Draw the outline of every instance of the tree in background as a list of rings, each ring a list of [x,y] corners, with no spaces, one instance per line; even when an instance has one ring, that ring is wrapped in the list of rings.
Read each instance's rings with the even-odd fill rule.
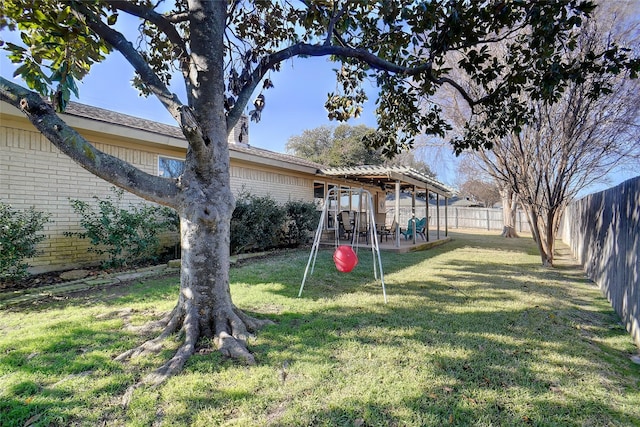
[[[612,169],[624,163],[637,162],[640,157],[638,133],[640,129],[640,100],[637,95],[640,88],[640,81],[628,79],[633,72],[627,74],[614,67],[569,83],[557,102],[550,104],[535,100],[531,102],[529,120],[509,135],[494,139],[491,150],[483,148],[468,153],[500,184],[505,209],[505,229],[502,235],[515,236],[515,204],[518,199],[523,206],[540,253],[542,265],[553,266],[555,241],[562,215],[567,205],[583,189],[606,176]],[[563,54],[567,62],[593,59],[592,52],[599,49],[606,52],[613,42],[638,48],[638,23],[620,22],[620,17],[629,16],[629,11],[623,14],[619,8],[623,3],[614,3],[599,11],[598,18],[583,27],[574,51]],[[593,96],[594,89],[602,94],[597,97]]]
[[[364,165],[374,165],[381,164],[384,160],[381,154],[381,150],[368,147],[365,142],[365,137],[377,131],[364,125],[353,126],[346,124],[341,124],[336,127],[325,126],[303,131],[302,135],[297,135],[290,137],[285,146],[287,152],[302,158],[331,167],[340,167]]]
[[[285,146],[287,152],[302,158],[331,167],[343,167],[367,165],[404,166],[413,168],[435,178],[435,175],[424,161],[417,159],[411,150],[401,152],[390,158],[382,154],[382,148],[374,149],[368,143],[368,139],[376,138],[376,130],[364,125],[351,126],[347,124],[341,124],[336,127],[322,126],[308,130],[304,130],[302,134],[290,137]]]
[[[384,166],[404,166],[409,167],[418,171],[432,178],[436,178],[436,173],[434,173],[428,164],[423,160],[416,157],[415,150],[411,149],[411,150],[404,151],[397,154],[391,159],[385,158],[384,161]]]
[[[460,192],[475,201],[481,203],[483,207],[491,207],[501,200],[499,190],[495,184],[495,183],[489,180],[473,179],[468,179],[460,186]]]
[[[495,168],[488,163],[483,155],[489,150],[470,150],[463,153],[458,168],[459,191],[463,194],[470,194],[474,195],[478,194],[479,200],[486,200],[485,207],[489,201],[492,205],[500,201],[502,206],[503,226],[502,237],[513,238],[519,237],[516,231],[516,222],[518,203],[518,199],[517,195],[509,184],[500,179],[500,175]]]
[[[627,68],[637,66],[615,47],[586,57],[586,61],[564,61],[560,53],[575,46],[575,31],[595,7],[588,1],[536,2],[449,2],[329,1],[236,1],[178,0],[170,3],[149,1],[60,1],[4,0],[0,5],[0,29],[20,30],[22,44],[2,44],[28,89],[2,77],[0,81],[0,99],[20,109],[37,129],[65,154],[92,173],[147,200],[174,208],[180,217],[182,266],[178,303],[165,320],[166,327],[158,337],[120,356],[118,360],[160,349],[163,339],[181,331],[179,348],[165,364],[140,382],[156,384],[181,369],[198,344],[213,343],[225,355],[251,363],[256,361],[246,345],[247,336],[269,321],[249,316],[233,304],[229,286],[229,230],[234,201],[230,186],[228,136],[253,98],[251,117],[257,121],[266,105],[266,91],[273,87],[270,77],[286,61],[297,57],[326,56],[337,62],[337,92],[329,94],[325,106],[330,117],[343,121],[360,114],[366,96],[361,86],[364,79],[373,79],[379,89],[376,112],[379,128],[370,144],[388,154],[410,147],[415,135],[425,133],[443,136],[450,127],[434,103],[424,112],[419,103],[443,86],[452,86],[471,108],[475,116],[468,137],[455,141],[456,148],[488,146],[523,122],[530,104],[519,96],[524,92],[539,100],[557,100],[569,80],[582,79],[611,67]],[[153,176],[95,148],[55,113],[64,109],[79,81],[113,50],[124,56],[136,73],[133,85],[162,104],[179,125],[188,144],[184,169],[178,178]],[[119,21],[123,14],[140,19],[140,35],[128,40]],[[460,52],[465,58],[458,64],[465,74],[461,81],[454,78],[444,58],[452,51]],[[461,85],[470,79],[483,87],[485,94],[476,98]],[[488,47],[500,40],[505,46],[504,54],[494,55]],[[181,84],[187,96],[181,100],[170,84]],[[53,106],[41,98],[49,95]]]

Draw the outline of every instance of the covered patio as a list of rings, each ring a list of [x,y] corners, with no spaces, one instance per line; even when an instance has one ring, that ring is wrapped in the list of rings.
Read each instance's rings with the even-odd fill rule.
[[[401,252],[427,249],[450,240],[448,236],[447,211],[448,199],[452,197],[452,191],[443,184],[427,175],[410,167],[396,166],[381,166],[366,165],[362,166],[321,169],[320,174],[328,177],[359,183],[365,188],[374,188],[378,191],[382,191],[385,196],[389,193],[394,194],[394,207],[386,206],[386,197],[379,197],[374,206],[375,212],[376,235],[380,249]],[[400,214],[400,193],[409,193],[411,197],[411,217],[406,221],[401,221]],[[435,218],[416,218],[416,208],[419,203],[424,203],[425,212],[429,212],[429,204],[430,196],[434,198],[436,209]],[[370,242],[352,235],[339,233],[339,239],[343,241],[355,240],[354,244],[369,246]],[[416,195],[424,194],[424,202],[418,201]],[[392,210],[391,218],[386,214]],[[331,238],[331,233],[327,233],[327,239]],[[444,202],[441,207],[441,198]]]

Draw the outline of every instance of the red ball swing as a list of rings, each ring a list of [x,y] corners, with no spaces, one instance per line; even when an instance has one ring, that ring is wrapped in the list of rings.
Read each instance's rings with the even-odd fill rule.
[[[335,264],[338,271],[345,273],[351,272],[355,267],[358,263],[358,258],[352,247],[347,245],[339,245],[336,249],[333,255],[333,259]]]
[[[370,235],[373,260],[374,279],[378,279],[377,269],[379,269],[379,277],[382,287],[384,302],[387,302],[381,258],[376,234],[373,200],[372,194],[361,188],[356,191],[360,202],[358,214],[355,219],[354,229],[359,231],[359,223],[360,219],[371,222],[367,231]],[[329,206],[334,208],[334,224],[338,224],[337,209],[344,193],[343,189],[335,187],[329,189],[323,204],[312,247],[297,297],[301,296],[308,274],[313,274],[321,240],[324,232],[328,228]],[[350,245],[339,245],[339,228],[334,226],[336,248],[333,255],[333,260],[338,271],[345,273],[351,272],[358,265],[357,245],[355,251],[353,237]],[[353,188],[349,188],[346,195],[352,200],[356,192]]]

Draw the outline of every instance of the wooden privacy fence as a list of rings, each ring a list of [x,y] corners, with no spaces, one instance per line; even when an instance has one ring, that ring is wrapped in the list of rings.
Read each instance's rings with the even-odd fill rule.
[[[448,205],[447,210],[447,222],[449,229],[464,228],[492,230],[502,231],[503,227],[503,223],[502,208],[457,207]],[[518,210],[516,218],[516,230],[519,232],[531,232],[529,226],[525,212]],[[411,207],[400,207],[399,214],[399,223],[402,227],[406,227],[408,221],[411,217]],[[434,206],[429,206],[429,225],[430,229],[434,229],[437,221],[437,208]],[[416,206],[415,211],[416,218],[421,218],[425,216],[425,206]],[[440,227],[444,230],[445,218],[445,207],[440,205]],[[395,208],[392,207],[387,210],[386,222],[390,224],[393,219]]]
[[[569,245],[574,255],[583,266],[588,276],[596,283],[609,300],[638,345],[640,344],[640,177],[636,177],[617,186],[599,193],[592,194],[572,203],[567,209],[560,232],[563,241]]]

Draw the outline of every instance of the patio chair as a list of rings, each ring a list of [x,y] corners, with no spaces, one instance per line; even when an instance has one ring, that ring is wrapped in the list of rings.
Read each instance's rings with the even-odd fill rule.
[[[428,218],[424,217],[423,218],[417,221],[416,224],[416,235],[417,235],[421,236],[423,240],[426,240],[425,233],[427,219]]]
[[[385,241],[387,241],[389,236],[391,235],[395,235],[397,224],[395,217],[390,227],[388,227],[384,224],[381,224],[379,233],[380,237],[380,241],[382,241],[382,237],[384,236],[385,237]]]
[[[357,235],[358,239],[361,236],[365,236],[365,240],[366,244],[368,244],[369,230],[368,225],[369,227],[367,215],[365,212],[360,212],[359,216],[359,220],[357,226]]]
[[[341,211],[339,217],[338,215],[339,229],[340,237],[346,237],[344,238],[349,239],[352,237],[354,229],[353,225],[351,222],[349,211]]]
[[[413,235],[414,231],[414,224],[416,228],[416,235],[421,236],[423,240],[426,240],[425,234],[426,222],[426,217],[421,219],[417,220],[413,218],[408,221],[407,229],[405,231],[401,231],[401,233],[405,238],[406,240],[410,239]]]

